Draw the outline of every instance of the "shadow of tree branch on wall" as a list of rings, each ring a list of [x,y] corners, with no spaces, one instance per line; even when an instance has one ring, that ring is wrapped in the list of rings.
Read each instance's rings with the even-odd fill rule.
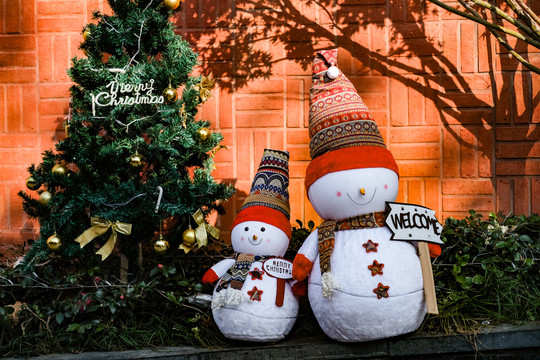
[[[356,64],[356,74],[383,75],[400,82],[431,100],[440,113],[442,121],[450,117],[458,120],[462,117],[463,97],[467,97],[467,104],[490,111],[494,104],[475,96],[466,79],[459,75],[454,63],[442,53],[442,33],[436,38],[426,33],[426,27],[435,24],[424,21],[426,17],[435,18],[437,9],[427,10],[423,2],[401,11],[404,21],[391,21],[392,9],[387,9],[386,1],[367,1],[365,6],[334,5],[334,0],[238,0],[229,11],[230,27],[217,29],[214,34],[207,32],[188,32],[187,38],[198,50],[202,59],[202,71],[220,78],[220,86],[230,91],[245,87],[252,79],[269,78],[273,73],[273,65],[282,62],[294,62],[308,74],[315,51],[336,47],[344,49]],[[381,42],[377,48],[375,32],[386,28],[391,33],[389,49]],[[442,73],[454,75],[441,82]],[[410,81],[411,76],[421,77],[422,81]],[[205,13],[212,14],[214,10],[205,8]],[[487,123],[492,119],[484,119]]]
[[[358,86],[366,76],[385,77],[394,84],[416,97],[425,97],[425,122],[414,118],[416,109],[409,107],[410,115],[401,119],[399,111],[389,106],[393,124],[397,126],[414,125],[443,125],[447,132],[464,152],[479,151],[478,156],[488,159],[489,163],[482,177],[491,177],[494,184],[495,157],[493,142],[497,140],[492,130],[500,125],[501,111],[511,112],[516,110],[514,105],[504,105],[501,99],[506,96],[505,87],[513,86],[512,75],[505,74],[502,79],[493,77],[493,57],[500,54],[487,54],[490,68],[482,71],[482,77],[475,78],[457,68],[458,36],[470,37],[470,41],[478,41],[476,33],[468,34],[460,27],[446,28],[447,23],[455,25],[455,21],[442,22],[442,10],[428,2],[374,0],[337,2],[332,0],[239,0],[226,2],[229,7],[221,19],[222,27],[217,23],[203,31],[186,31],[187,38],[197,48],[202,60],[202,71],[220,78],[220,87],[230,92],[249,86],[250,81],[283,74],[310,78],[311,62],[316,51],[336,47],[340,49],[339,66],[355,85],[363,97],[366,91]],[[526,83],[521,91],[534,108],[540,99],[540,93],[530,97],[530,74],[524,72],[520,75]],[[531,116],[529,112],[513,116],[512,121],[519,123],[529,123]],[[531,152],[535,141],[528,141],[526,146],[524,157]],[[462,127],[473,128],[469,137],[462,137]],[[537,136],[536,124],[525,140]],[[203,13],[213,14],[214,10],[206,6]],[[493,46],[486,40],[488,49]]]

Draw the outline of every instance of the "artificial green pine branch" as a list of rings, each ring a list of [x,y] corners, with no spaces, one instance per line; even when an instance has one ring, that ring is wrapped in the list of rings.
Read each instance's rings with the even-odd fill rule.
[[[188,43],[175,33],[170,18],[173,12],[159,0],[108,0],[113,14],[94,13],[94,23],[84,26],[81,47],[86,56],[73,59],[68,74],[75,84],[71,88],[70,113],[68,119],[69,135],[56,144],[56,151],[44,152],[42,164],[29,167],[29,174],[42,184],[41,191],[51,192],[51,201],[37,201],[35,193],[21,192],[24,211],[40,221],[40,237],[25,257],[25,269],[30,270],[36,261],[41,261],[50,255],[46,239],[54,234],[63,241],[57,255],[90,263],[101,260],[93,253],[108,241],[111,230],[96,237],[82,250],[76,240],[83,232],[91,227],[91,218],[99,218],[111,224],[120,222],[132,225],[130,234],[118,235],[117,246],[123,254],[137,256],[141,245],[152,250],[151,240],[164,220],[173,217],[181,220],[171,234],[181,234],[193,213],[200,209],[207,213],[210,209],[222,210],[221,203],[229,198],[233,191],[230,186],[216,182],[211,175],[213,165],[209,159],[211,152],[223,139],[220,133],[210,130],[209,135],[201,135],[201,128],[213,128],[210,122],[195,118],[202,100],[195,88],[202,79],[190,75],[197,64],[197,56]],[[61,162],[69,171],[65,174],[52,172],[53,166]],[[179,95],[174,99],[165,99],[165,88]],[[170,238],[171,244],[179,239]]]

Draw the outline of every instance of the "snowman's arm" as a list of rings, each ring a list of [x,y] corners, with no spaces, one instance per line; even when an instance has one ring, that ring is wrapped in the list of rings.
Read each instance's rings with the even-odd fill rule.
[[[431,258],[435,258],[439,256],[441,253],[441,246],[437,244],[431,243],[427,243],[428,245],[429,253]]]
[[[292,279],[288,281],[294,295],[298,297],[305,296],[307,293],[307,285],[305,281],[299,281]]]
[[[235,260],[231,258],[232,259],[225,259],[219,262],[210,268],[204,275],[201,281],[206,284],[213,283],[224,275],[230,267],[234,266]]]
[[[311,233],[304,242],[294,260],[293,265],[293,278],[298,281],[304,280],[311,271],[314,262],[317,257],[318,253],[318,229],[317,229]]]

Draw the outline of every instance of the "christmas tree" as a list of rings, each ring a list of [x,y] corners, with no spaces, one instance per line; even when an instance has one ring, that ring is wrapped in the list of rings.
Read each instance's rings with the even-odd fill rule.
[[[222,135],[212,130],[210,122],[195,120],[198,106],[210,96],[214,81],[211,77],[190,75],[197,62],[197,56],[186,41],[176,34],[169,19],[174,12],[180,10],[180,0],[108,0],[113,16],[94,11],[94,22],[84,27],[81,48],[87,57],[73,59],[68,74],[75,84],[71,88],[70,113],[65,124],[66,137],[56,144],[56,151],[44,151],[41,164],[30,166],[27,187],[38,192],[20,192],[25,212],[40,222],[40,236],[25,256],[23,267],[28,271],[51,256],[95,264],[119,257],[108,255],[121,253],[133,269],[142,264],[141,254],[145,248],[153,257],[166,251],[182,257],[191,250],[205,245],[208,240],[217,238],[216,229],[206,223],[205,217],[213,210],[222,211],[220,203],[232,195],[232,187],[215,182],[211,175],[214,166],[212,158],[221,147]]]

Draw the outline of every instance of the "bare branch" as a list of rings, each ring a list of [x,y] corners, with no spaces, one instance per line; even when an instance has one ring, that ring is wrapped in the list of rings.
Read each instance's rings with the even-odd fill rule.
[[[527,34],[527,36],[519,32],[489,21],[485,19],[467,3],[463,0],[457,0],[468,12],[452,7],[439,0],[429,0],[429,1],[442,8],[457,15],[475,22],[484,26],[490,31],[501,45],[508,50],[510,54],[524,65],[528,69],[536,73],[540,74],[540,69],[529,62],[520,54],[501,36],[499,32],[503,32],[537,48],[540,49],[540,41],[536,40],[539,37],[537,32],[532,26],[527,27],[528,23],[537,21],[527,17],[522,19],[527,25],[520,21],[511,17],[499,8],[482,0],[470,0],[475,4],[479,5],[495,13]],[[524,1],[520,0],[504,0],[508,3],[512,1],[514,4],[509,4],[513,9],[520,6]],[[532,12],[528,7],[524,11],[530,16],[529,11]],[[519,5],[514,1],[520,1]],[[539,16],[534,15],[536,19]],[[514,12],[519,15],[518,11]]]

